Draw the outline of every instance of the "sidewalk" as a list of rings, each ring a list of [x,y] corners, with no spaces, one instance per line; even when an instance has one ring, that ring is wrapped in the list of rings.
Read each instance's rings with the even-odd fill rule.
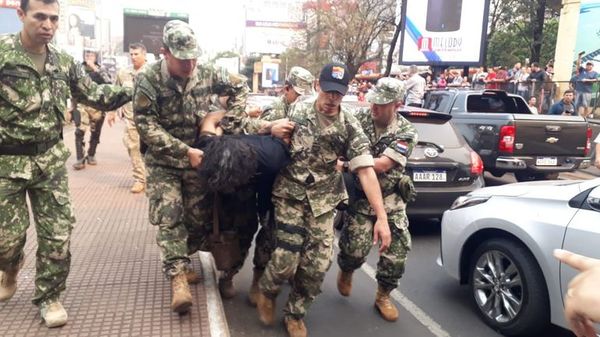
[[[37,308],[30,302],[34,289],[36,240],[34,226],[30,226],[25,250],[26,260],[18,280],[19,287],[16,294],[10,301],[0,304],[0,337],[33,336],[182,336],[229,337],[229,332],[215,278],[216,273],[210,254],[195,255],[192,260],[193,266],[203,277],[203,282],[191,286],[194,304],[189,314],[180,316],[170,310],[170,285],[161,272],[159,249],[155,242],[155,228],[148,223],[147,199],[144,194],[133,195],[128,191],[132,184],[130,161],[122,141],[124,123],[119,123],[111,129],[105,123],[97,154],[98,166],[86,166],[85,170],[75,171],[70,167],[75,160],[74,155],[67,161],[71,194],[77,220],[73,231],[71,247],[72,264],[66,292],[61,297],[69,315],[69,323],[62,328],[48,329],[42,324]],[[74,154],[73,127],[68,127],[64,129],[65,142]]]

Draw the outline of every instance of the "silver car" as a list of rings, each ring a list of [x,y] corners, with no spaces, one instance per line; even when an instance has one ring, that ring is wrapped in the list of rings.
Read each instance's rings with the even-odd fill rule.
[[[444,213],[441,226],[441,263],[446,271],[463,284],[468,284],[473,302],[485,323],[507,336],[536,335],[551,323],[567,328],[564,317],[563,294],[576,271],[565,265],[561,265],[552,255],[554,249],[561,248],[600,259],[600,178],[584,181],[545,181],[511,184],[480,189],[458,198],[449,210]]]

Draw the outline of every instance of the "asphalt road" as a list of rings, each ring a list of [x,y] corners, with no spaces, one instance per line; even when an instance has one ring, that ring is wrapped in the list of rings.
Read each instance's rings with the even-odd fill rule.
[[[368,258],[366,265],[355,273],[353,292],[349,298],[345,298],[338,294],[335,280],[338,270],[335,260],[324,282],[323,291],[309,311],[306,321],[309,335],[315,337],[369,336],[394,337],[400,336],[421,337],[495,337],[502,336],[486,326],[479,318],[475,307],[470,303],[468,287],[460,285],[452,279],[435,263],[439,254],[440,232],[440,222],[433,221],[414,221],[410,224],[413,241],[413,248],[409,256],[405,273],[398,291],[394,293],[401,314],[397,322],[389,323],[382,320],[373,307],[373,303],[376,287],[376,282],[372,275],[377,263],[377,253],[374,249]],[[285,286],[277,301],[278,324],[268,328],[261,326],[254,308],[250,307],[247,301],[247,292],[252,279],[251,260],[234,280],[239,291],[235,299],[223,300],[232,337],[247,336],[273,337],[286,335],[282,322],[282,310],[290,287]],[[516,181],[510,174],[498,179],[486,175],[486,182],[488,186],[505,184]],[[562,337],[572,337],[571,333],[558,327],[551,327],[543,336]]]

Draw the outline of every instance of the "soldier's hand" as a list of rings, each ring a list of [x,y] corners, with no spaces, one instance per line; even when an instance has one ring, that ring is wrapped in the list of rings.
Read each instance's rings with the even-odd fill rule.
[[[190,148],[187,153],[192,168],[196,168],[200,166],[204,154],[202,150],[194,148]]]
[[[388,222],[384,220],[377,219],[377,220],[374,226],[373,244],[377,244],[380,240],[379,254],[383,253],[388,249],[391,243],[391,234]]]
[[[271,135],[280,139],[291,138],[295,125],[295,123],[291,122],[287,119],[283,119],[281,120],[275,121],[271,127]]]
[[[109,111],[106,117],[107,122],[110,128],[111,127],[114,125],[114,124],[116,120],[116,112],[112,111]]]
[[[246,112],[249,117],[253,118],[257,118],[261,116],[262,112],[261,108],[257,106],[252,106],[254,107],[250,107],[247,112]]]

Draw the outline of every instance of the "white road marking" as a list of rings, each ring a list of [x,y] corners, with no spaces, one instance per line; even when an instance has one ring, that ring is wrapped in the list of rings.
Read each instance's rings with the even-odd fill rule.
[[[437,337],[451,337],[451,335],[441,327],[441,325],[434,320],[426,313],[397,289],[396,289],[391,292],[391,297],[395,300],[433,334]],[[376,270],[367,263],[364,263],[361,268],[362,271],[374,281],[377,282],[376,275]],[[337,242],[335,242],[336,247],[339,249]]]

